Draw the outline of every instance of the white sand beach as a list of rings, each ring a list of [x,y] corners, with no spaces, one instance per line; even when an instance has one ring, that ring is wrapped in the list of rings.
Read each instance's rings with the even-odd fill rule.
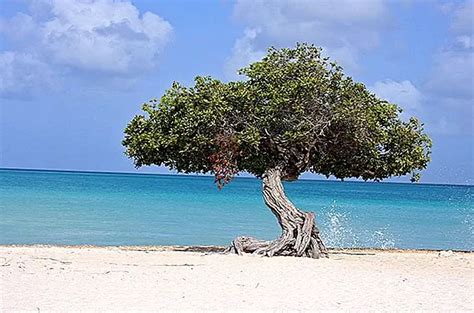
[[[291,311],[344,310],[410,311],[417,310],[442,311],[474,311],[474,254],[457,252],[388,251],[356,250],[332,251],[330,258],[317,260],[291,257],[270,257],[224,255],[213,253],[172,251],[171,248],[97,247],[1,246],[0,251],[1,293],[0,312],[27,311],[36,312],[59,311],[177,311]]]

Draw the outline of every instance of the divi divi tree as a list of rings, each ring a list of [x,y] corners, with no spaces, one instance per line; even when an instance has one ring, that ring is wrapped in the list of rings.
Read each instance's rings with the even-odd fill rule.
[[[306,171],[342,179],[352,177],[377,181],[393,176],[412,175],[412,180],[419,180],[419,171],[425,168],[429,161],[431,142],[423,130],[423,126],[415,117],[405,121],[400,118],[401,109],[397,105],[379,98],[364,86],[343,73],[342,68],[321,53],[321,49],[309,44],[299,44],[293,49],[280,49],[270,48],[262,60],[251,64],[238,72],[247,77],[240,81],[224,82],[208,77],[196,77],[194,86],[186,87],[175,82],[159,100],[154,99],[143,105],[144,114],[135,116],[126,127],[123,143],[127,154],[138,167],[146,165],[163,165],[183,173],[213,173],[219,188],[230,182],[237,173],[245,171],[263,180],[263,198],[282,228],[281,236],[273,241],[265,241],[245,236],[234,239],[228,251],[239,253],[255,253],[269,256],[280,255],[302,256],[315,258],[327,256],[327,251],[316,226],[314,213],[302,211],[293,205],[286,196],[282,182],[298,179],[299,175]]]

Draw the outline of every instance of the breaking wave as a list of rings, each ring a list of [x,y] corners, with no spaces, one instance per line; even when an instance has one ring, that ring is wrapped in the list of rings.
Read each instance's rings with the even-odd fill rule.
[[[322,236],[325,242],[328,247],[341,248],[370,247],[387,249],[395,247],[396,242],[394,237],[387,227],[382,227],[375,229],[363,229],[363,225],[357,224],[357,216],[355,216],[350,212],[339,207],[334,202],[330,207],[321,214],[321,219]]]

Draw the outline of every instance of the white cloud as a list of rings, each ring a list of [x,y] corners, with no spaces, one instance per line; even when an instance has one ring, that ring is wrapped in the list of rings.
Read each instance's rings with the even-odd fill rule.
[[[416,116],[421,109],[423,98],[422,93],[413,85],[411,81],[406,80],[398,82],[391,80],[377,81],[373,86],[368,88],[373,92],[379,97],[393,103],[397,104],[404,109],[403,116],[406,117]]]
[[[293,46],[297,42],[309,42],[325,48],[326,52],[344,66],[350,69],[356,69],[357,59],[360,53],[374,48],[378,44],[380,32],[388,26],[389,15],[386,3],[381,0],[361,0],[357,1],[347,0],[334,1],[324,0],[238,0],[234,8],[234,19],[247,27],[246,33],[236,41],[233,52],[227,67],[231,68],[233,60],[238,59],[241,51],[238,46],[245,42],[246,51],[251,51],[250,56],[262,55],[269,46]],[[248,29],[259,30],[254,36],[248,37]]]
[[[451,18],[451,38],[444,47],[434,54],[432,67],[422,89],[426,99],[424,104],[429,111],[431,120],[430,128],[433,133],[454,134],[467,133],[471,135],[473,131],[474,103],[474,58],[473,43],[474,23],[472,18],[474,1],[469,0],[462,2],[453,2],[443,6],[443,12]]]
[[[34,58],[36,63],[47,64],[50,70],[62,74],[66,71],[70,73],[78,70],[84,73],[92,72],[107,75],[127,77],[136,77],[156,66],[157,56],[165,46],[172,31],[171,25],[159,16],[150,12],[140,13],[132,3],[119,1],[105,0],[42,0],[33,2],[29,14],[19,13],[10,19],[0,21],[0,32],[15,49],[9,53],[18,54],[17,59],[26,54]],[[13,61],[9,66],[17,66]],[[15,71],[22,71],[20,66]],[[8,84],[14,85],[15,81]]]
[[[256,29],[245,29],[244,36],[236,40],[233,48],[232,55],[226,62],[225,75],[229,78],[239,79],[237,71],[250,63],[254,62],[262,58],[265,52],[256,50],[252,43],[252,42],[257,36],[260,30]]]
[[[426,83],[425,87],[427,91],[436,96],[448,99],[457,99],[459,103],[464,103],[463,99],[472,102],[474,98],[474,59],[473,42],[474,30],[473,11],[474,1],[468,0],[457,6],[451,6],[447,13],[452,15],[451,29],[453,37],[452,42],[434,55],[434,61],[430,76]]]
[[[141,16],[136,7],[127,2],[97,1],[72,1],[56,0],[51,3],[51,8],[54,18],[41,25],[42,39],[41,44],[46,52],[50,53],[56,63],[88,70],[100,70],[115,73],[125,73],[154,66],[155,56],[162,48],[166,42],[171,31],[171,25],[156,14],[146,12]]]
[[[474,26],[473,16],[474,16],[474,0],[467,0],[459,6],[455,8],[453,13],[454,15],[453,21],[451,25],[452,30],[457,33],[471,33],[471,38]]]
[[[458,36],[456,39],[457,43],[459,43],[463,49],[473,49],[474,47],[473,36],[463,35],[462,36]]]
[[[463,51],[449,50],[439,53],[435,57],[435,61],[429,78],[425,87],[430,93],[447,98],[473,99],[474,95],[474,54],[471,48],[471,51]]]
[[[407,80],[397,82],[390,80],[376,82],[370,89],[382,98],[398,104],[405,109],[404,117],[413,116],[420,116],[425,123],[430,133],[447,134],[457,134],[465,132],[472,133],[473,129],[472,119],[474,112],[474,77],[473,26],[473,0],[460,3],[450,3],[442,6],[443,12],[451,17],[451,37],[447,44],[433,55],[433,61],[429,75],[425,81],[417,87]]]
[[[35,94],[43,88],[54,86],[54,76],[48,65],[40,61],[33,55],[26,53],[21,53],[8,51],[0,53],[0,66],[1,70],[0,79],[0,96],[8,98],[23,98],[25,99]]]

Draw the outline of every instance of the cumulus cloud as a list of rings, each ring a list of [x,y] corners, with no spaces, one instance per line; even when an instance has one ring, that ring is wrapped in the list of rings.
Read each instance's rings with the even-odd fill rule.
[[[454,16],[451,28],[454,32],[459,33],[470,33],[471,38],[473,30],[474,1],[472,0],[468,0],[463,3],[457,7],[452,10],[454,10],[453,14]]]
[[[410,80],[399,81],[387,80],[377,82],[369,88],[380,97],[400,105],[405,110],[404,117],[422,115],[422,120],[426,122],[427,127],[430,133],[447,134],[457,134],[465,132],[472,132],[474,113],[473,107],[474,101],[474,68],[473,39],[474,26],[472,17],[474,13],[473,8],[474,1],[470,0],[462,2],[446,4],[442,6],[443,11],[451,20],[449,37],[445,45],[433,54],[433,60],[428,76],[419,86],[415,86]]]
[[[234,65],[240,65],[235,60],[249,59],[238,55],[244,50],[245,55],[255,57],[263,55],[267,46],[292,46],[297,42],[311,42],[323,47],[327,53],[347,68],[353,69],[357,67],[357,59],[360,53],[372,49],[378,45],[381,30],[388,26],[389,15],[386,3],[381,0],[342,0],[337,2],[326,0],[237,0],[234,9],[234,19],[248,28],[245,32],[235,43],[232,55],[227,65],[228,70]]]
[[[439,125],[439,130],[448,129],[450,132],[457,131],[461,132],[466,131],[472,133],[473,129],[472,121],[474,110],[473,106],[474,100],[474,54],[473,47],[474,25],[472,16],[474,16],[474,0],[469,0],[461,3],[455,3],[446,8],[445,11],[451,18],[451,37],[447,44],[434,54],[432,67],[429,76],[424,85],[423,89],[431,104],[436,106],[436,110],[444,113],[438,115],[440,120]]]
[[[438,53],[435,57],[435,61],[429,78],[426,84],[426,87],[429,92],[435,95],[448,98],[473,99],[474,95],[474,84],[473,80],[474,68],[474,55],[472,49],[468,51],[449,50]]]
[[[452,16],[451,30],[453,37],[452,41],[434,56],[434,62],[430,77],[426,84],[426,88],[432,93],[442,97],[460,99],[468,99],[472,100],[474,97],[474,76],[474,53],[473,49],[474,25],[473,19],[474,13],[474,0],[468,0],[457,6],[451,6],[447,12]]]
[[[25,70],[18,60],[23,59],[28,55],[29,62],[39,65],[32,67],[29,71],[39,70],[48,67],[49,71],[54,71],[56,75],[70,74],[76,71],[114,76],[135,77],[145,71],[156,66],[157,56],[166,44],[172,31],[171,25],[165,20],[156,14],[149,12],[141,14],[133,4],[129,2],[106,0],[42,0],[33,2],[28,13],[19,13],[11,18],[0,21],[0,33],[14,49],[8,52],[3,52],[1,57],[13,73],[19,73]],[[11,85],[29,86],[21,82],[10,81],[21,76],[14,75],[9,78],[10,83],[1,92],[14,92],[7,87]],[[22,88],[16,87],[17,93]],[[3,81],[7,78],[2,76]]]
[[[389,79],[377,82],[372,86],[368,88],[381,98],[393,103],[397,104],[404,109],[403,116],[408,117],[415,116],[420,113],[423,97],[421,92],[414,86],[412,82],[408,80],[400,81],[395,81]]]
[[[236,40],[234,45],[233,52],[232,56],[227,60],[225,67],[225,75],[229,78],[238,78],[238,69],[245,67],[245,66],[262,58],[264,54],[264,52],[260,50],[256,50],[253,44],[253,42],[261,30],[249,28],[244,31],[244,36]]]
[[[40,91],[41,88],[48,87],[52,87],[54,84],[54,79],[53,74],[48,65],[42,62],[35,56],[27,53],[23,53],[7,51],[7,52],[0,53],[0,66],[1,70],[0,79],[0,95],[6,98],[25,98]]]

